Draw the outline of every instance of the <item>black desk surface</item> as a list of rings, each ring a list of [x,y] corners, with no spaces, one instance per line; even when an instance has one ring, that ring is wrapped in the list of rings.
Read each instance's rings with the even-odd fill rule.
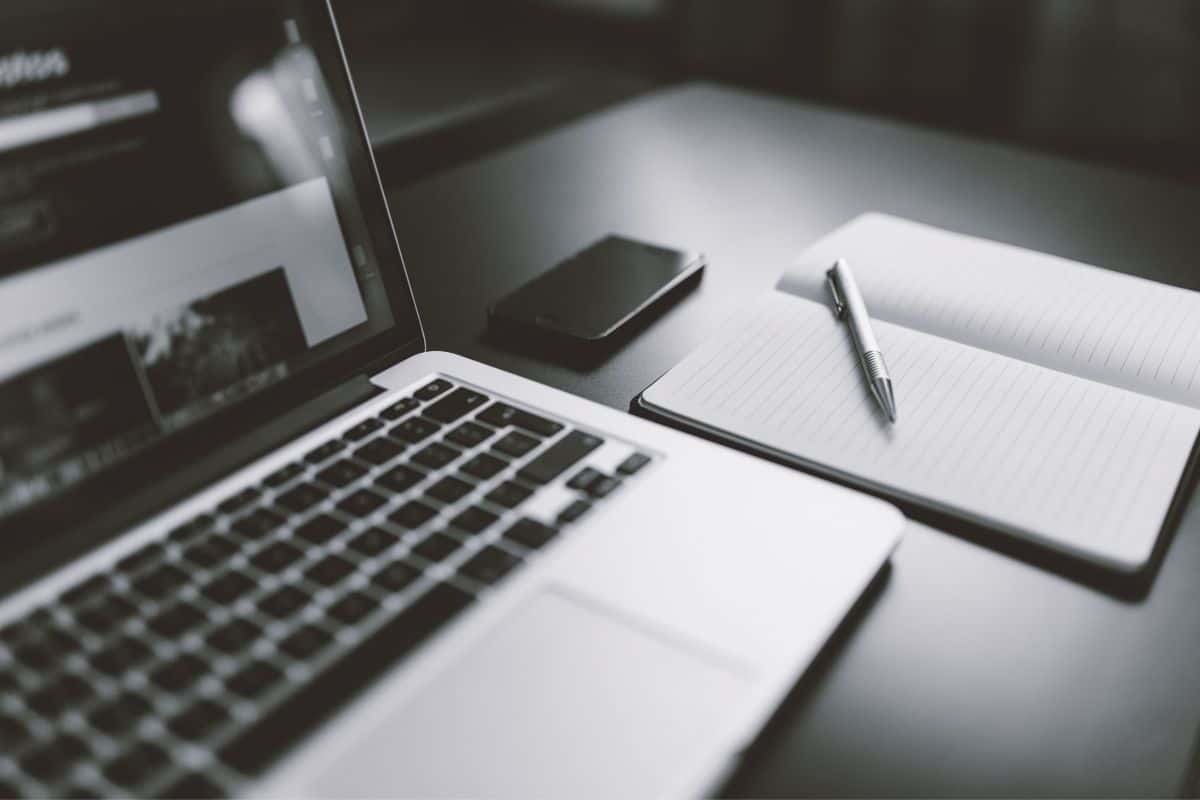
[[[634,395],[703,341],[715,322],[773,284],[789,259],[826,231],[865,210],[877,210],[1199,289],[1200,189],[874,119],[707,85],[689,85],[648,95],[390,194],[392,209],[432,348],[454,351],[624,410]],[[1149,593],[1131,601],[929,526],[911,522],[885,582],[794,695],[727,791],[755,795],[1174,795],[1185,785],[1200,720],[1200,515],[1190,502]],[[505,351],[484,340],[486,304],[608,231],[703,250],[712,261],[701,287],[612,357],[585,372]]]

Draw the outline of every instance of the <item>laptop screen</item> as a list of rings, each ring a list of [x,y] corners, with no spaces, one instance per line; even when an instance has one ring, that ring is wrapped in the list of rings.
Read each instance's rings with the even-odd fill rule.
[[[7,0],[0,36],[0,521],[126,463],[143,451],[386,334],[394,345],[420,336],[383,211],[363,209],[363,196],[380,203],[323,3],[190,0],[108,3]]]

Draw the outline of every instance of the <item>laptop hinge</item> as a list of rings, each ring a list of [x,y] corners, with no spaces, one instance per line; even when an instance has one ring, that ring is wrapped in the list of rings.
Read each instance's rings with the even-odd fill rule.
[[[97,516],[89,523],[69,532],[63,532],[49,542],[0,566],[0,597],[13,592],[80,556],[100,543],[117,535],[254,460],[284,445],[328,420],[385,391],[363,374],[355,377],[283,414],[253,432],[186,466],[130,497],[118,507]]]

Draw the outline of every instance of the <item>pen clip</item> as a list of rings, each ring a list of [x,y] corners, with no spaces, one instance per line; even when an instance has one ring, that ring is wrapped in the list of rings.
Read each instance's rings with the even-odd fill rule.
[[[831,269],[826,272],[826,282],[833,299],[835,315],[840,319],[845,316],[846,306],[840,294],[839,294],[834,276],[834,270]]]

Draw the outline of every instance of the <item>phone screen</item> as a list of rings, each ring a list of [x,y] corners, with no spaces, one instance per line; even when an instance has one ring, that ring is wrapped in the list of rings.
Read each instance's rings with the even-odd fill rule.
[[[705,262],[701,255],[644,243],[615,236],[609,236],[566,260],[511,294],[493,308],[493,320],[565,335],[578,339],[593,341],[605,338],[672,289],[699,273]]]

